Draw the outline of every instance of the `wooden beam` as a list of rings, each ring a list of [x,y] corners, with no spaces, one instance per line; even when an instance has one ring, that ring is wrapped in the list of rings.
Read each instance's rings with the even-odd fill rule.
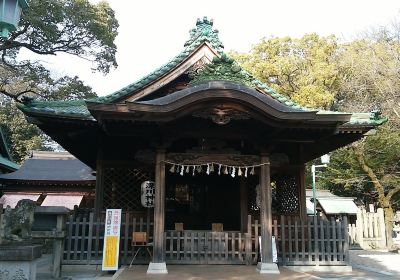
[[[154,235],[153,240],[154,244],[153,249],[153,263],[165,263],[164,244],[164,234],[165,212],[165,162],[164,164],[165,156],[165,150],[156,150],[155,178],[155,189],[154,212]]]
[[[272,207],[271,209],[272,201],[271,193],[270,174],[270,168],[269,157],[265,154],[261,154],[261,163],[260,178],[260,183],[261,205],[260,210],[261,230],[261,234],[262,250],[261,255],[262,263],[272,263]]]

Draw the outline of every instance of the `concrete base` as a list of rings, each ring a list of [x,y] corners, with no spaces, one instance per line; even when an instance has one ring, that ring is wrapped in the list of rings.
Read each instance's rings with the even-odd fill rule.
[[[147,274],[168,274],[168,269],[167,271],[166,263],[165,262],[161,263],[156,263],[150,262],[147,270]]]
[[[331,265],[333,266],[326,265],[328,266],[282,266],[284,267],[294,271],[301,272],[330,272],[337,273],[352,272],[352,266],[346,265],[341,266],[337,266]]]
[[[273,263],[266,263],[258,262],[256,270],[261,274],[280,274],[280,272],[278,268],[277,264]]]
[[[15,279],[19,279],[36,280],[37,265],[37,261],[35,260],[31,260],[33,261],[0,261],[0,279],[8,280]]]

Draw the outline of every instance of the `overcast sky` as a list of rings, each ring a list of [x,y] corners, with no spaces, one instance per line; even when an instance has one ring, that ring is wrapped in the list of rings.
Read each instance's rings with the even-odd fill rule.
[[[189,30],[195,27],[196,19],[205,16],[214,20],[214,27],[219,30],[220,38],[224,44],[226,51],[233,50],[241,52],[248,52],[253,44],[257,43],[262,37],[277,36],[287,36],[300,37],[304,34],[314,32],[323,36],[334,34],[345,40],[349,40],[359,33],[369,28],[388,24],[396,18],[400,19],[400,0],[338,0],[334,1],[320,0],[256,0],[236,1],[200,0],[202,1],[182,0],[151,0],[139,1],[107,0],[115,11],[120,25],[119,32],[116,42],[118,48],[117,59],[119,67],[105,76],[91,72],[89,64],[79,59],[64,56],[59,56],[48,59],[46,65],[59,75],[77,75],[88,84],[100,95],[109,94],[133,82],[167,62],[181,51],[184,43],[189,38]]]

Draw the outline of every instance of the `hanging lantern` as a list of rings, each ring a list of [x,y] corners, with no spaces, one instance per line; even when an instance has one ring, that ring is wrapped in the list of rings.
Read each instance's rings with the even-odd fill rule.
[[[211,165],[207,164],[207,168],[206,173],[208,176],[210,173],[210,166]]]
[[[180,174],[182,177],[184,174],[184,167],[182,164]]]
[[[173,164],[170,169],[169,171],[172,173],[176,172],[175,171],[175,164]]]
[[[190,169],[190,166],[187,166],[186,169],[186,173],[189,173]]]
[[[226,175],[229,174],[228,168],[226,165],[224,168],[224,172],[222,172]]]
[[[242,171],[240,167],[238,169],[238,176],[242,176]]]
[[[254,166],[253,166],[250,172],[250,175],[255,175],[255,170]]]
[[[193,166],[192,175],[192,176],[196,176],[195,175],[196,166]]]
[[[218,175],[221,175],[221,168],[222,168],[221,164],[219,164],[218,171]]]
[[[28,4],[26,0],[0,0],[0,36],[3,38],[8,38],[10,31],[16,30],[21,16],[22,10],[28,8]]]
[[[232,167],[231,174],[231,175],[234,179],[235,176],[235,172],[236,173],[235,167]]]
[[[198,166],[197,167],[197,172],[200,173],[202,172],[202,166],[200,165]]]
[[[214,167],[213,163],[211,163],[210,170],[210,172],[214,172]]]
[[[245,167],[245,175],[243,175],[247,178],[248,171],[248,167]]]

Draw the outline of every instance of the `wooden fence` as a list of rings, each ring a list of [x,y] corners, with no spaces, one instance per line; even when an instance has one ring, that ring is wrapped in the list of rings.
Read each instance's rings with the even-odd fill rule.
[[[376,212],[366,212],[366,210],[359,210],[357,214],[357,219],[356,224],[348,224],[349,239],[349,243],[351,247],[360,247],[364,249],[386,249],[386,235],[385,228],[384,213],[382,208],[378,208]]]
[[[78,216],[71,215],[67,220],[66,225],[67,236],[64,242],[64,252],[62,262],[62,264],[101,264],[102,260],[104,232],[104,215],[95,219],[93,213],[88,214],[90,215]],[[153,229],[153,223],[143,217],[137,218],[129,212],[124,212],[122,216],[120,243],[120,262],[125,265],[129,264],[133,256],[133,250],[131,244],[132,236],[132,232],[147,232],[151,242]],[[139,257],[136,263],[145,263],[146,260]]]
[[[347,217],[344,217],[342,221],[336,221],[332,219],[328,221],[315,217],[308,217],[307,221],[302,221],[296,217],[286,216],[280,216],[280,220],[273,220],[272,231],[276,239],[277,254],[279,264],[284,265],[347,265],[349,261],[349,255],[348,251],[349,247],[348,241],[347,222]],[[256,263],[259,257],[259,241],[258,236],[260,232],[260,226],[259,221],[255,220],[250,222],[251,226],[249,233],[251,233],[251,242],[252,262]]]
[[[246,264],[245,236],[246,234],[240,232],[230,231],[221,232],[199,231],[186,231],[167,231],[165,234],[165,251],[167,263],[192,264]]]
[[[345,216],[342,221],[327,221],[311,217],[306,221],[302,221],[296,218],[288,216],[281,216],[279,220],[274,220],[272,230],[276,239],[278,262],[282,265],[346,265],[348,261],[348,243],[347,220]],[[259,259],[259,243],[260,223],[248,216],[248,229],[246,233],[238,232],[184,231],[165,231],[165,255],[167,263],[194,264],[255,264]],[[104,227],[104,217],[95,220],[91,212],[88,216],[76,217],[71,215],[67,220],[66,227],[67,235],[64,244],[63,264],[100,264],[102,259]],[[143,218],[137,218],[129,213],[123,213],[122,219],[120,245],[120,262],[126,265],[130,263],[133,253],[131,243],[132,231],[146,231],[152,237],[153,223]],[[147,263],[151,260],[144,254],[136,259],[134,263]]]

